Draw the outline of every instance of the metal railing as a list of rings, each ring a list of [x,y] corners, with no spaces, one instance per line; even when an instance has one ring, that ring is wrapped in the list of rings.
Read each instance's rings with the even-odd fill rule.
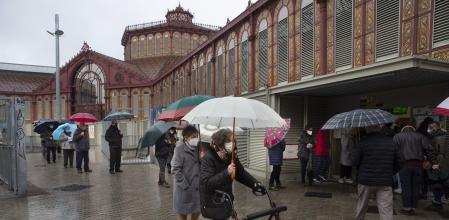
[[[125,29],[127,31],[141,30],[147,28],[156,26],[164,24],[168,23],[167,22],[166,20],[159,20],[161,21],[157,21],[151,22],[138,24],[132,25],[127,26]],[[209,29],[217,31],[221,29],[221,27],[216,25],[212,25],[200,23],[193,22],[192,24],[198,26]]]

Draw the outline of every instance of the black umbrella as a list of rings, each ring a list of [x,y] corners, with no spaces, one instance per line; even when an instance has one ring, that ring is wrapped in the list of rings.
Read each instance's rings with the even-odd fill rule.
[[[54,120],[41,120],[37,122],[33,131],[39,134],[44,133],[44,132],[49,131],[51,132],[55,130],[60,124],[58,121]]]
[[[116,113],[111,113],[104,118],[103,120],[105,121],[120,120],[133,119],[134,117],[134,115],[130,113],[126,112],[114,112]]]

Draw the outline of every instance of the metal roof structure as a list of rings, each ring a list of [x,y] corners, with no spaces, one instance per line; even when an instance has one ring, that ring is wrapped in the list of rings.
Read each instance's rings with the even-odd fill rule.
[[[12,71],[23,72],[42,73],[43,74],[54,74],[55,72],[55,67],[49,66],[30,65],[26,64],[22,64],[10,63],[0,62],[0,70]]]

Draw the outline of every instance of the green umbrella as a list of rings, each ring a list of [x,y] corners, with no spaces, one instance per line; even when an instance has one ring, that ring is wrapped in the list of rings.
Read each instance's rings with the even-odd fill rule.
[[[169,121],[178,121],[181,119],[189,112],[195,107],[205,101],[215,98],[216,97],[211,96],[195,95],[196,96],[191,96],[180,99],[173,103],[168,106],[167,107],[158,118],[158,120]]]
[[[141,148],[149,147],[155,144],[158,139],[166,132],[170,129],[170,128],[175,126],[175,123],[173,122],[158,121],[146,131],[142,139],[141,144]]]

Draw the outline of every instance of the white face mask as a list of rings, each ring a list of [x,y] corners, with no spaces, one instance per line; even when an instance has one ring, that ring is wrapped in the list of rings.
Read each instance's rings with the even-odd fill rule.
[[[225,148],[230,151],[232,151],[232,142],[227,143],[225,144]]]
[[[188,141],[189,145],[193,146],[197,146],[197,145],[199,141],[199,139],[197,138],[192,138],[192,139]]]
[[[307,131],[308,136],[309,135],[312,135],[313,133],[313,131]]]
[[[427,132],[427,133],[431,134],[429,133],[432,133],[432,129],[428,129]]]

